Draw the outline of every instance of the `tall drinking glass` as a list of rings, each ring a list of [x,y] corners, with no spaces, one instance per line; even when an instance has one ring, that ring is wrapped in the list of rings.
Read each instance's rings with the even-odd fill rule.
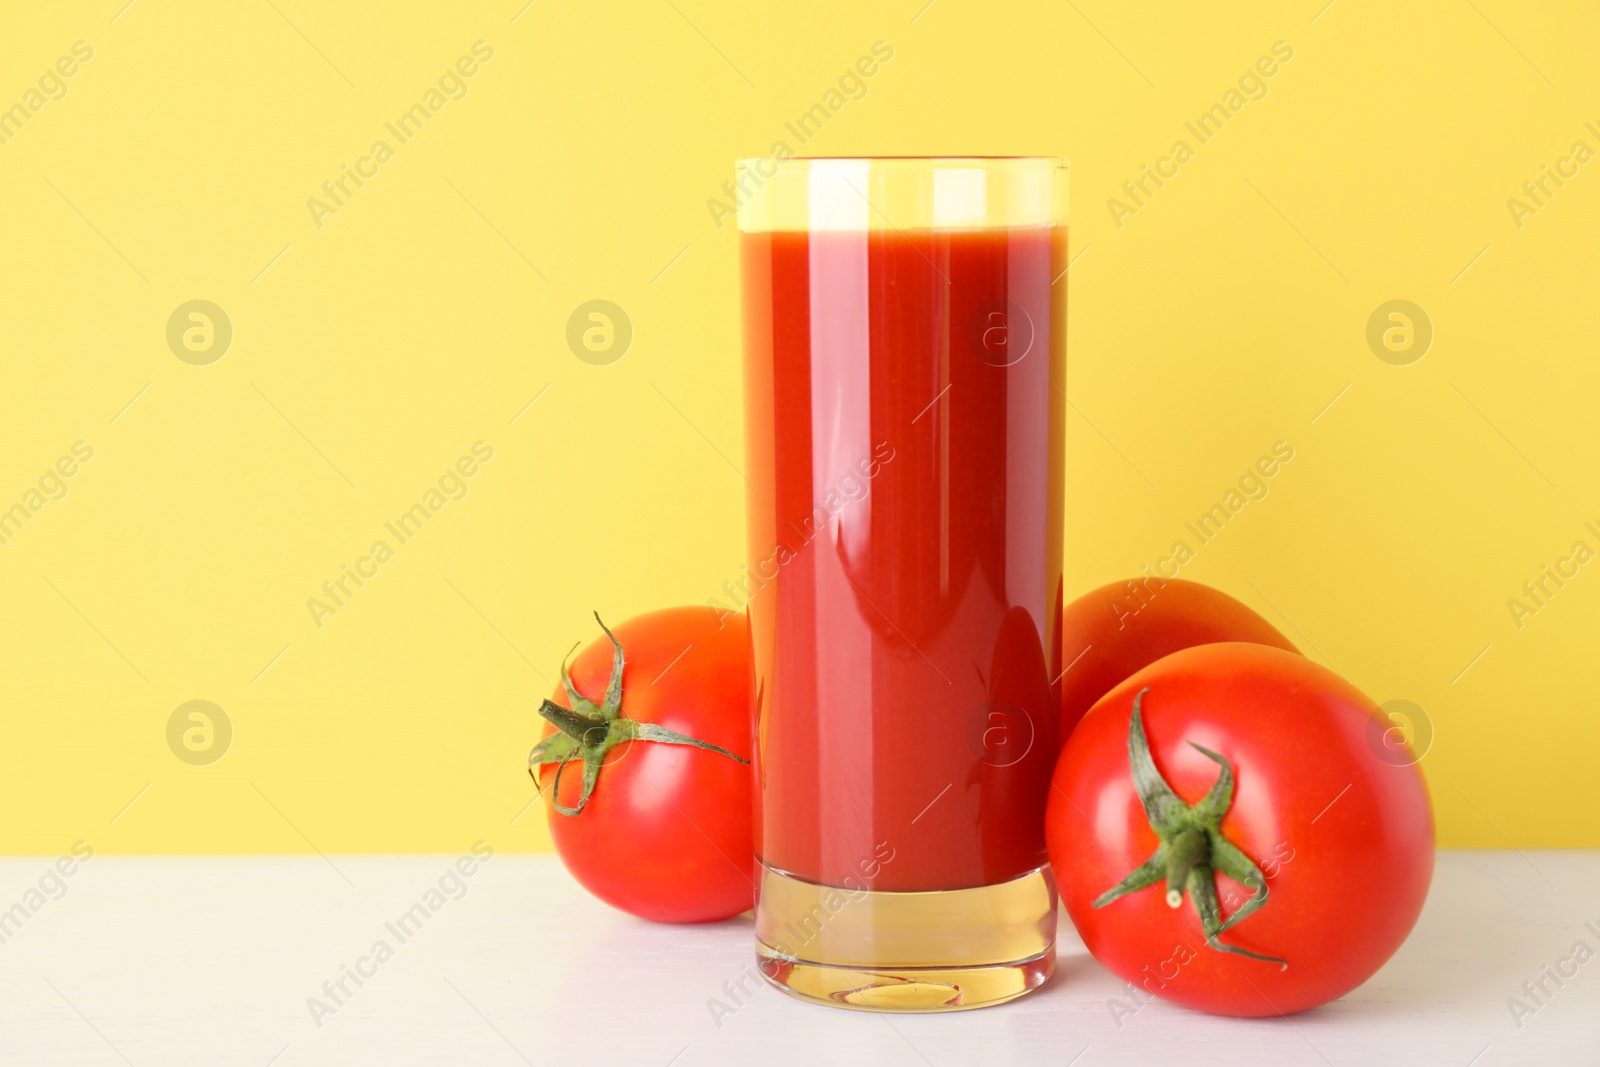
[[[1056,899],[1044,849],[1043,814],[1059,742],[1067,172],[1062,160],[1038,158],[795,158],[741,161],[739,173],[747,435],[749,612],[754,658],[758,958],[767,980],[802,998],[848,1007],[915,1012],[970,1008],[1014,998],[1040,986],[1053,971]]]

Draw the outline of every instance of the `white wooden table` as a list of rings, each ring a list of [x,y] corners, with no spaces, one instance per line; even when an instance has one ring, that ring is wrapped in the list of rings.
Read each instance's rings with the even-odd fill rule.
[[[887,1016],[807,1006],[764,986],[739,1005],[728,992],[754,971],[749,918],[700,927],[654,926],[618,913],[584,895],[551,856],[497,854],[423,920],[391,929],[454,865],[456,856],[94,857],[56,887],[49,856],[0,859],[0,910],[21,902],[27,917],[0,918],[0,1064],[135,1065],[483,1064],[488,1065],[904,1064],[916,1067],[991,1064],[1406,1064],[1411,1065],[1600,1064],[1600,957],[1586,963],[1539,1007],[1522,990],[1584,941],[1598,951],[1600,855],[1583,852],[1442,853],[1431,897],[1413,938],[1375,978],[1342,1001],[1287,1020],[1243,1021],[1208,1017],[1156,1002],[1118,1021],[1108,1006],[1121,984],[1086,956],[1067,926],[1057,976],[1046,989],[1007,1006],[938,1016]],[[1513,995],[1538,1008],[1516,1023],[1507,1004]],[[714,1021],[712,998],[738,1010]],[[394,951],[380,961],[371,950],[381,940]],[[346,966],[368,972],[358,986]],[[313,1018],[312,996],[329,1008]]]

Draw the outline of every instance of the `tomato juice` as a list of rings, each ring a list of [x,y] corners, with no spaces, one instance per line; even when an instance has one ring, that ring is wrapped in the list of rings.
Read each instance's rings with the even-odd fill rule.
[[[890,891],[952,890],[1005,883],[1046,864],[1042,817],[1060,738],[1066,229],[1059,224],[898,228],[872,219],[857,228],[742,232],[749,559],[760,584],[747,605],[753,641],[757,859],[769,869],[807,882]]]

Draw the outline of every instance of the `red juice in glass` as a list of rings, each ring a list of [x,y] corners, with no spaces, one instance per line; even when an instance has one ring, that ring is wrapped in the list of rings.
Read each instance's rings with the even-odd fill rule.
[[[789,160],[742,164],[741,189],[756,185],[740,212],[747,425],[749,620],[753,640],[759,957],[768,980],[806,999],[883,1010],[933,1011],[999,1002],[1037,988],[1053,968],[1055,900],[1043,843],[1043,815],[1058,742],[1065,344],[1065,167],[1055,159]]]

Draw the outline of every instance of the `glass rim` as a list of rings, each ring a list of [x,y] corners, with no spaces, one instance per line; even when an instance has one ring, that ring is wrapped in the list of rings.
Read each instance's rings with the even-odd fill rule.
[[[845,231],[860,232],[881,229],[958,229],[1065,226],[1070,169],[1065,158],[1053,156],[771,156],[739,161],[731,193],[741,232]]]
[[[874,165],[887,165],[902,164],[926,166],[948,164],[958,166],[999,166],[1008,165],[1070,168],[1070,160],[1061,156],[998,155],[892,155],[870,156],[835,155],[793,155],[777,161],[778,165],[803,164],[815,162],[826,163],[852,163]],[[771,163],[775,156],[738,157],[736,167],[752,167],[758,163]]]

